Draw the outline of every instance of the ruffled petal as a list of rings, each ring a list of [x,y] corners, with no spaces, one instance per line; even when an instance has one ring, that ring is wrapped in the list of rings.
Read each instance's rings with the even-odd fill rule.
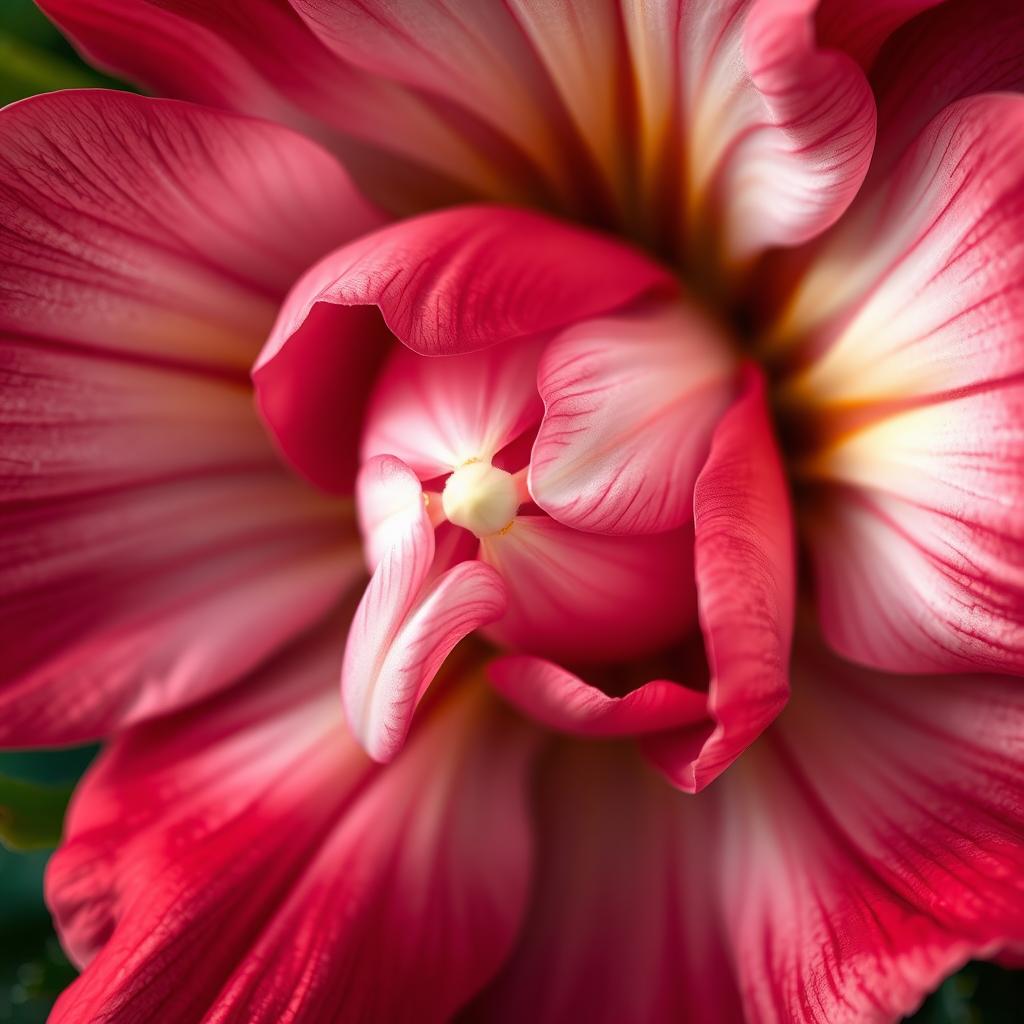
[[[539,778],[537,879],[520,940],[502,971],[465,1015],[466,1022],[493,1024],[559,1024],[569,1021],[648,1023],[683,1021],[743,1024],[744,1019],[719,916],[714,871],[720,854],[715,845],[713,794],[685,797],[646,770],[627,746],[592,743],[564,745],[545,764]]]
[[[335,160],[309,140],[277,126],[191,106],[115,92],[85,91],[42,95],[11,106],[0,113],[0,331],[245,373],[271,323],[281,296],[304,268],[330,248],[380,223]]]
[[[472,459],[486,461],[540,420],[543,409],[537,387],[537,367],[545,338],[520,339],[472,353],[443,358],[429,358],[397,345],[376,383],[364,427],[362,459],[389,453],[407,463],[424,481],[445,474]]]
[[[476,687],[456,693],[436,707],[397,762],[385,770],[372,764],[345,733],[332,684],[338,640],[333,626],[232,693],[199,709],[134,730],[107,749],[79,789],[67,825],[67,839],[48,867],[47,892],[63,941],[85,972],[59,1000],[51,1019],[59,1024],[132,1024],[142,1019],[311,1024],[354,1014],[358,1019],[444,1021],[494,974],[512,942],[526,903],[530,852],[525,791],[535,738]]]
[[[1024,126],[1024,97],[1006,95],[961,100],[934,120],[882,188],[851,213],[848,224],[827,242],[797,292],[788,317],[806,331],[796,355],[805,363],[782,388],[795,419],[809,422],[812,445],[797,469],[817,488],[805,510],[827,638],[848,658],[893,671],[1020,671],[1024,664],[1024,516],[1020,513],[1024,435],[1021,430],[1024,307],[1024,174],[1019,143]],[[810,290],[832,296],[829,303],[813,312]]]
[[[693,484],[706,456],[715,422],[727,406],[732,393],[734,361],[729,344],[718,327],[697,309],[685,304],[672,304],[618,317],[582,323],[568,329],[549,344],[541,361],[538,383],[546,412],[531,457],[529,484],[532,497],[548,513],[569,527],[601,533],[654,533],[678,527],[692,519]]]
[[[345,651],[342,673],[342,698],[351,730],[370,755],[381,762],[392,759],[405,740],[418,701],[445,658],[464,636],[501,615],[505,608],[503,583],[491,567],[474,560],[461,562],[430,582],[435,552],[434,534],[418,479],[404,463],[390,456],[378,456],[368,462],[359,475],[360,504],[368,508],[369,550],[374,569],[372,577],[355,614]]]
[[[618,660],[660,649],[682,637],[693,623],[694,598],[692,567],[693,537],[689,528],[651,536],[613,537],[578,532],[544,516],[518,516],[507,531],[481,540],[480,557],[498,570],[508,592],[508,612],[487,631],[488,635],[519,650],[576,662]]]
[[[646,739],[644,749],[674,784],[689,792],[700,790],[718,776],[773,720],[785,704],[789,694],[789,653],[793,630],[795,595],[795,559],[792,515],[787,486],[772,430],[762,377],[748,367],[742,393],[717,427],[708,460],[695,485],[695,565],[699,614],[711,677],[707,703],[711,724]]]
[[[629,736],[658,731],[702,721],[706,714],[706,694],[667,680],[655,680],[644,684],[620,697],[612,697],[552,662],[529,656],[507,656],[491,664],[488,671],[491,680],[498,692],[521,711],[548,727],[567,733],[590,736]]]
[[[821,233],[839,218],[853,200],[867,172],[875,139],[876,113],[870,86],[860,69],[843,53],[817,48],[813,16],[818,0],[754,0],[739,32],[726,22],[719,46],[717,74],[705,81],[706,92],[692,139],[696,181],[713,197],[712,187],[721,189],[720,212],[725,252],[731,260],[744,260],[773,245],[796,246]],[[750,79],[731,89],[729,56],[738,57]],[[720,5],[734,17],[737,3]],[[704,170],[712,153],[719,166]],[[705,134],[712,142],[704,154]]]
[[[301,472],[331,491],[350,489],[354,466],[339,456],[338,437],[351,437],[364,415],[368,380],[388,349],[375,307],[396,337],[414,351],[427,355],[453,355],[547,332],[621,306],[651,291],[673,291],[672,276],[639,252],[619,242],[521,210],[463,206],[394,224],[339,250],[309,271],[293,290],[258,361],[254,377],[262,413],[286,454]]]
[[[969,959],[1019,947],[1024,931],[1024,849],[1020,841],[1024,818],[1024,752],[1018,727],[1024,698],[1018,682],[994,677],[903,678],[866,673],[803,643],[794,657],[794,697],[775,729],[724,777],[719,793],[729,812],[723,816],[721,884],[727,924],[749,1019],[780,1024],[884,1024],[911,1013],[942,978]]]

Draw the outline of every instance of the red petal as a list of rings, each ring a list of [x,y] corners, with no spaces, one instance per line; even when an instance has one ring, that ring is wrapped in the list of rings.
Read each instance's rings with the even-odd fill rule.
[[[436,708],[398,760],[386,770],[372,765],[344,733],[331,683],[337,639],[330,630],[225,699],[129,734],[106,751],[79,790],[68,824],[68,839],[50,863],[46,889],[65,943],[88,968],[57,1003],[53,1022],[131,1024],[143,1019],[219,1022],[319,1024],[351,1015],[368,1020],[398,1020],[413,1002],[417,1021],[444,1021],[494,973],[510,946],[524,909],[530,859],[526,795],[534,736],[500,712],[479,687],[457,693]]]
[[[697,481],[694,498],[696,538],[695,559],[699,613],[711,676],[708,710],[714,728],[693,728],[645,740],[645,750],[673,783],[690,792],[702,789],[718,775],[769,725],[785,704],[789,693],[788,663],[795,603],[795,561],[792,514],[786,482],[769,418],[763,379],[748,367],[742,394],[717,427],[708,460]]]

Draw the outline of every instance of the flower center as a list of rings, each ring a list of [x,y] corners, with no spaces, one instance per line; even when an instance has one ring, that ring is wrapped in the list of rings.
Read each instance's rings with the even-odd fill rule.
[[[511,474],[492,465],[488,462],[471,461],[457,468],[447,479],[442,496],[444,514],[450,522],[470,531],[479,538],[499,533],[510,524],[520,506],[516,483]]]

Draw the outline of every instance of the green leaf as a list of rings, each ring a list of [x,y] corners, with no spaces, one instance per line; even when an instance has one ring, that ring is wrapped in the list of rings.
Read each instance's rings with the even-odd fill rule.
[[[6,33],[0,31],[0,105],[37,93],[72,88],[103,86],[106,80],[83,65],[73,62]]]
[[[0,775],[0,842],[12,850],[24,851],[54,847],[59,843],[64,815],[73,787],[69,785],[44,785]]]

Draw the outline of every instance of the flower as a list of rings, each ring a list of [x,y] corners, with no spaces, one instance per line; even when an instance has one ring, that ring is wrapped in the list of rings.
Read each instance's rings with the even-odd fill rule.
[[[191,103],[96,91],[36,97],[0,112],[0,315],[5,453],[1,738],[20,747],[112,737],[77,793],[46,885],[64,945],[85,971],[56,1005],[54,1022],[564,1021],[895,1021],[968,957],[1016,957],[1024,944],[1024,751],[1021,740],[1024,238],[1024,16],[1015,3],[777,0],[455,3],[324,0],[45,0],[43,6],[96,61]]]

